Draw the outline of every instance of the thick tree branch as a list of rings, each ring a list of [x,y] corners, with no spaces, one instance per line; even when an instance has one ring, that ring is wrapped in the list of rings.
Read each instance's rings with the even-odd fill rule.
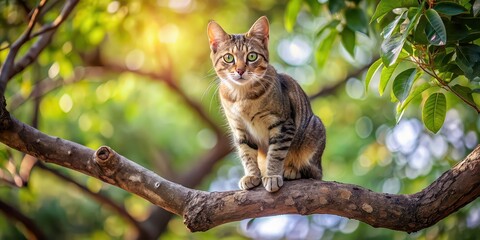
[[[260,187],[250,191],[206,192],[187,188],[168,181],[118,154],[108,147],[102,147],[95,151],[73,142],[49,136],[15,119],[12,119],[12,128],[0,131],[0,141],[16,149],[45,161],[54,163],[89,175],[138,195],[167,210],[183,217],[188,228],[193,231],[204,231],[221,224],[248,218],[291,213],[304,214],[327,213],[357,219],[373,226],[409,232],[414,232],[432,225],[480,196],[480,146],[475,149],[465,160],[455,166],[422,191],[411,195],[401,195],[376,193],[356,185],[312,180],[299,180],[286,182],[284,187],[277,193],[269,193]]]

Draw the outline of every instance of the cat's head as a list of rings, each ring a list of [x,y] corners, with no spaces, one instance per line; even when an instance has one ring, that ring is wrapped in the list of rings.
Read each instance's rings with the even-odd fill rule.
[[[241,86],[262,78],[267,70],[269,57],[268,49],[269,31],[269,23],[266,17],[262,16],[255,22],[247,33],[243,34],[229,34],[224,31],[220,25],[213,21],[209,23],[207,29],[211,51],[211,57],[214,68],[218,76],[232,86]]]

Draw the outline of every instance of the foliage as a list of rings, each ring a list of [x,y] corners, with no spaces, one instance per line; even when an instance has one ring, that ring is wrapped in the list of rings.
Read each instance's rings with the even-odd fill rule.
[[[205,29],[209,19],[215,19],[230,32],[244,32],[260,15],[267,15],[271,23],[271,61],[278,70],[294,76],[310,96],[337,84],[337,88],[322,97],[312,99],[312,107],[326,125],[328,142],[323,162],[325,179],[357,184],[380,192],[411,193],[420,190],[468,153],[478,141],[478,72],[480,67],[478,21],[479,1],[356,0],[226,1],[103,1],[83,0],[58,31],[51,42],[34,63],[9,82],[6,95],[10,113],[24,122],[33,123],[38,109],[38,128],[42,131],[94,148],[106,144],[169,180],[180,181],[188,174],[201,172],[204,178],[196,187],[211,191],[235,189],[243,170],[233,153],[215,160],[213,169],[196,167],[202,159],[208,159],[226,127],[216,96],[216,81],[211,66]],[[89,238],[97,239],[124,238],[135,234],[135,226],[123,215],[76,187],[75,183],[85,187],[94,195],[111,199],[139,222],[149,222],[154,210],[144,200],[103,183],[64,169],[35,167],[26,186],[16,186],[13,177],[22,169],[23,155],[1,146],[0,162],[3,181],[0,187],[0,198],[31,218],[51,238],[68,239]],[[286,216],[249,220],[216,228],[204,233],[189,234],[177,217],[163,225],[153,222],[154,227],[165,227],[162,238],[193,239],[294,238],[302,237],[354,239],[454,238],[478,235],[480,205],[474,203],[434,226],[413,235],[373,228],[365,224],[331,215],[309,216]],[[30,11],[39,1],[0,1],[0,64],[4,62],[11,45],[25,29]],[[25,236],[25,230],[0,212],[0,238],[17,239]],[[60,12],[61,1],[49,1],[40,22],[52,22]],[[35,38],[19,50],[23,55],[33,44]],[[57,173],[67,175],[74,183],[59,179]],[[35,98],[32,94],[46,86],[47,90]],[[424,130],[419,118],[436,136]]]
[[[415,96],[425,91],[429,93],[424,95],[425,101],[423,105],[423,121],[426,127],[434,133],[438,132],[443,124],[447,108],[443,91],[453,94],[480,114],[478,104],[474,99],[475,89],[478,84],[480,71],[479,65],[480,61],[480,37],[478,24],[472,24],[473,21],[479,22],[478,9],[479,1],[424,1],[420,3],[409,1],[397,1],[398,5],[390,6],[385,1],[381,1],[377,7],[371,21],[380,21],[384,18],[388,18],[390,13],[394,15],[394,21],[384,20],[389,23],[384,27],[382,32],[383,38],[381,52],[383,71],[394,71],[400,62],[406,62],[418,70],[420,74],[407,76],[400,73],[394,80],[393,90],[397,107],[397,121],[401,118],[410,101],[405,101],[410,95]],[[382,75],[381,82],[388,82],[392,76]],[[401,99],[395,92],[402,92]],[[444,101],[433,101],[438,98]],[[396,84],[401,81],[405,84]],[[377,70],[379,66],[374,66]]]
[[[431,95],[423,97],[436,96],[443,91],[453,94],[480,114],[476,95],[480,90],[476,88],[480,79],[480,34],[479,21],[480,1],[437,1],[433,0],[427,1],[405,0],[407,1],[380,1],[376,7],[370,22],[379,23],[383,28],[380,34],[383,38],[380,49],[381,60],[376,61],[369,70],[365,82],[367,89],[374,73],[381,70],[381,78],[378,90],[381,96],[389,81],[393,80],[392,101],[397,102],[397,121],[400,120],[411,99],[425,91]],[[343,45],[350,55],[354,56],[355,38],[354,32],[368,34],[368,28],[366,12],[361,9],[363,1],[327,1],[328,9],[333,16],[329,23],[317,32],[320,36],[326,29],[330,29],[331,33],[321,40],[317,49],[317,64],[322,68],[328,58],[328,54],[335,38],[340,35]],[[427,128],[434,133],[438,132],[443,123],[448,104],[438,104],[432,101],[425,101],[423,112],[433,109],[435,112],[422,118]],[[285,25],[287,30],[292,30],[291,24],[295,19],[299,10],[299,1],[290,1],[285,17]],[[318,13],[319,6],[311,1],[306,1],[310,7],[311,12]],[[410,66],[413,70],[406,70],[401,73],[396,69],[400,64]],[[398,75],[393,77],[395,71]],[[432,119],[433,115],[438,119]]]

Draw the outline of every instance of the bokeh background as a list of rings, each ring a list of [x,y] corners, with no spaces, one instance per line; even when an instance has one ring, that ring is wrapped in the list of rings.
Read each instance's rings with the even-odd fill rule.
[[[323,158],[324,180],[356,184],[382,193],[411,194],[421,190],[462,159],[477,145],[480,122],[476,113],[448,95],[449,110],[443,128],[435,135],[426,130],[421,121],[420,99],[415,100],[398,124],[395,118],[395,104],[390,101],[390,94],[377,95],[378,75],[366,91],[363,81],[368,66],[379,57],[379,25],[370,23],[368,34],[356,33],[354,56],[350,54],[338,38],[328,39],[329,31],[319,31],[333,19],[326,5],[321,5],[316,15],[303,6],[290,32],[284,27],[288,1],[262,0],[232,1],[169,0],[147,1],[108,1],[82,0],[58,30],[51,43],[33,64],[10,82],[6,93],[8,108],[14,116],[46,133],[76,142],[95,149],[102,145],[109,145],[119,153],[166,178],[190,187],[211,191],[235,190],[243,171],[237,157],[230,149],[226,123],[219,106],[216,77],[210,61],[206,27],[209,20],[216,20],[229,33],[245,33],[258,17],[265,15],[270,19],[270,60],[277,70],[294,76],[311,97],[314,112],[321,117],[327,129],[327,147]],[[480,234],[480,203],[475,201],[430,228],[411,234],[372,227],[360,222],[332,215],[286,215],[246,220],[220,226],[203,233],[190,233],[184,226],[180,217],[172,216],[139,197],[77,172],[52,165],[39,163],[1,145],[0,150],[0,202],[3,209],[10,207],[31,220],[32,226],[21,224],[4,211],[0,211],[0,239],[28,239],[28,229],[35,225],[48,239],[116,239],[146,237],[165,239],[471,239]],[[25,30],[29,11],[38,1],[0,0],[0,62],[5,61],[9,45]],[[47,1],[48,10],[40,18],[46,23],[58,16],[63,1]],[[351,1],[360,6],[368,18],[373,14],[377,1]],[[332,41],[326,53],[318,47],[324,41]],[[35,166],[25,174],[27,162]],[[20,51],[28,51],[29,44]]]

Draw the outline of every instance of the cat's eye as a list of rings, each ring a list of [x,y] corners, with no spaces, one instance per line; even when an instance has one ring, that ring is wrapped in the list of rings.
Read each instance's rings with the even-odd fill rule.
[[[228,54],[226,54],[223,56],[223,60],[227,63],[232,63],[234,60],[234,58],[232,54],[227,53]]]
[[[251,62],[255,61],[256,59],[257,61],[258,55],[258,54],[254,52],[250,52],[247,56],[247,60]]]

